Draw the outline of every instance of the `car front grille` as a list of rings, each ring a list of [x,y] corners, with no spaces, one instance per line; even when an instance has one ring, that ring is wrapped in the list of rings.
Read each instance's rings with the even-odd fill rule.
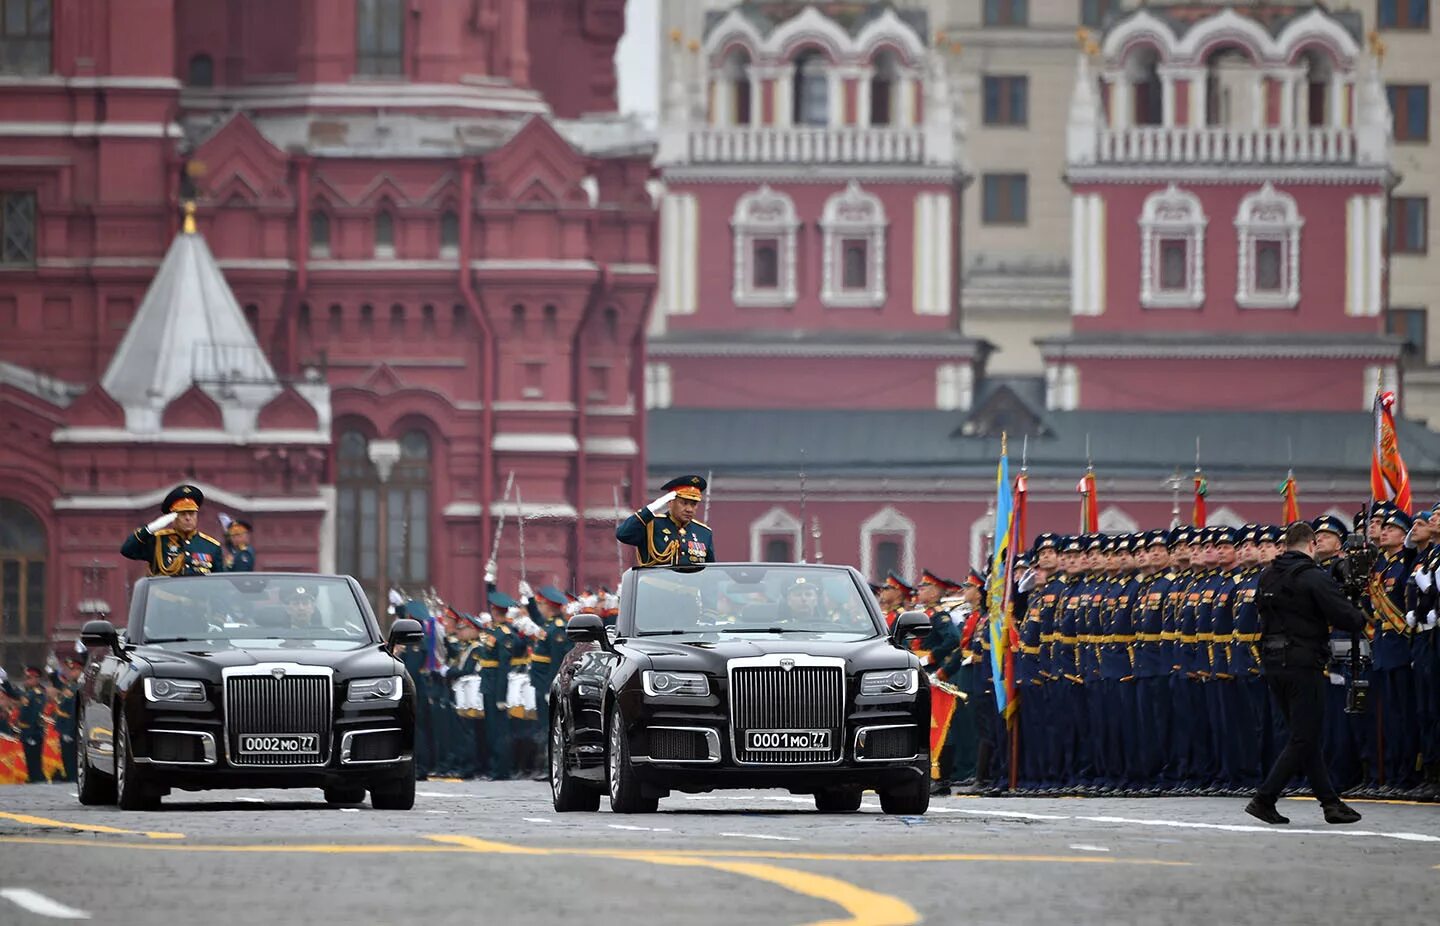
[[[696,731],[659,728],[648,730],[650,759],[655,760],[682,761],[702,761],[708,759],[708,751],[706,737],[702,732]]]
[[[203,763],[206,759],[204,752],[205,741],[200,735],[156,731],[150,734],[150,756],[153,761],[176,763]]]
[[[786,669],[778,666],[736,667],[731,674],[731,714],[736,760],[748,764],[825,764],[839,761],[843,752],[844,702],[844,672],[841,666],[801,666]],[[822,751],[763,751],[746,749],[745,734],[749,730],[830,730],[830,749]]]
[[[291,673],[277,677],[270,675],[237,675],[226,678],[225,707],[230,764],[240,766],[310,766],[327,764],[330,752],[331,702],[331,681],[328,675]],[[312,734],[316,736],[319,753],[275,754],[241,754],[241,737],[254,734],[295,735]]]
[[[918,753],[917,742],[918,728],[911,726],[873,728],[863,731],[857,743],[857,759],[864,761],[875,761],[905,759],[910,759]]]
[[[350,761],[355,762],[379,762],[399,759],[402,753],[401,733],[397,730],[386,730],[354,736]]]

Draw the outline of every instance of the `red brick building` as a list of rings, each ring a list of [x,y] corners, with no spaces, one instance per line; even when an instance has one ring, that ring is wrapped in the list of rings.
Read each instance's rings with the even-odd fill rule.
[[[120,612],[135,570],[115,553],[125,532],[149,518],[164,491],[181,480],[202,485],[216,508],[254,519],[262,568],[338,569],[358,576],[378,597],[387,586],[439,588],[459,603],[478,606],[484,564],[496,555],[506,585],[520,574],[517,514],[525,513],[526,568],[531,581],[596,582],[614,579],[614,489],[643,482],[643,335],[655,284],[654,210],[647,187],[653,147],[635,126],[615,116],[614,49],[623,29],[623,0],[54,0],[29,3],[0,40],[0,198],[4,219],[0,293],[0,661],[11,666],[72,635],[86,615]],[[180,234],[182,200],[197,202],[196,235]],[[497,515],[504,511],[507,526],[492,550]],[[218,326],[181,323],[198,313]]]

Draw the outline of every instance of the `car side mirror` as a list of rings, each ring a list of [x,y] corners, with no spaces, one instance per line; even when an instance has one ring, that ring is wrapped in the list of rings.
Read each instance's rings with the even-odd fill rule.
[[[81,643],[86,647],[108,647],[112,649],[119,649],[119,639],[117,631],[109,620],[90,620],[83,625],[80,637]]]
[[[891,640],[897,646],[903,647],[909,638],[919,636],[929,632],[931,628],[930,617],[921,611],[906,611],[898,616],[891,630]]]
[[[413,619],[404,618],[395,620],[389,631],[388,640],[391,646],[402,646],[417,643],[423,640],[424,634],[421,624]]]
[[[599,643],[603,646],[608,646],[610,641],[606,634],[606,629],[602,618],[598,615],[591,613],[580,613],[571,618],[567,625],[567,633],[571,640],[578,642],[594,642]]]

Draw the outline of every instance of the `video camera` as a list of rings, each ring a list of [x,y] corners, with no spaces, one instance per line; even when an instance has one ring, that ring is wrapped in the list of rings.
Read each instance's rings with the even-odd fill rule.
[[[1367,534],[1368,519],[1366,509],[1362,508],[1354,517],[1352,530],[1344,545],[1344,555],[1332,567],[1331,571],[1347,600],[1368,614],[1369,578],[1380,553],[1379,549],[1369,541]],[[1369,682],[1367,675],[1371,665],[1371,645],[1364,633],[1351,633],[1350,639],[1331,639],[1331,672],[1346,674],[1342,669],[1347,670],[1345,713],[1350,714],[1365,714],[1368,709]]]

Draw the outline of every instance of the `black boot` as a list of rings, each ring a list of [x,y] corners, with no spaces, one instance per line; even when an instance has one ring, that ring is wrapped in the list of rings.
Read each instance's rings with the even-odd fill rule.
[[[1245,808],[1245,812],[1268,824],[1275,825],[1289,824],[1290,820],[1279,813],[1274,802],[1265,800],[1257,796],[1251,799]]]
[[[1342,801],[1337,800],[1333,803],[1329,803],[1323,806],[1325,821],[1331,824],[1349,824],[1359,822],[1362,818],[1361,814],[1350,807]]]

